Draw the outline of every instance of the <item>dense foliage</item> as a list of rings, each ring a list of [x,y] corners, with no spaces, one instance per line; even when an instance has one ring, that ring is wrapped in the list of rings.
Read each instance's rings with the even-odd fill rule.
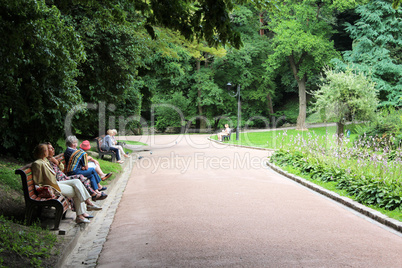
[[[384,0],[371,1],[366,5],[360,6],[356,8],[356,12],[360,15],[360,19],[356,21],[354,25],[347,23],[346,30],[354,40],[353,49],[343,53],[344,62],[337,60],[332,61],[337,65],[338,69],[345,70],[348,68],[352,68],[371,77],[376,84],[376,88],[380,91],[381,106],[401,106],[402,102],[402,55],[402,34],[400,29],[402,29],[402,13],[400,8],[396,10],[391,7],[388,1]]]
[[[335,121],[337,124],[337,135],[339,136],[343,135],[345,122],[354,120],[361,121],[373,119],[378,105],[377,91],[373,82],[361,73],[357,74],[349,69],[344,72],[338,72],[330,69],[326,69],[322,78],[320,88],[314,93],[315,101],[313,109],[323,115],[325,121]]]
[[[1,0],[0,32],[4,38],[0,47],[1,61],[0,71],[1,105],[0,125],[4,130],[0,136],[0,149],[2,154],[11,154],[25,159],[30,158],[33,146],[41,141],[55,141],[70,133],[84,135],[88,138],[104,134],[107,128],[117,128],[121,134],[140,133],[138,126],[156,126],[161,132],[169,127],[194,127],[211,131],[221,128],[225,124],[264,128],[277,126],[278,116],[287,115],[292,124],[298,116],[299,128],[306,127],[303,123],[309,103],[307,92],[316,90],[320,70],[334,58],[338,59],[337,66],[341,68],[352,62],[351,68],[365,72],[369,69],[380,93],[380,105],[399,105],[400,33],[396,31],[400,25],[400,9],[391,9],[391,3],[377,0],[355,10],[361,17],[356,23],[352,15],[346,28],[342,28],[345,14],[353,14],[355,1],[344,0],[315,2],[303,1],[278,2],[235,0],[199,1],[160,0],[156,1],[130,0],[117,1],[59,0],[21,1]],[[237,101],[225,89],[228,82],[241,88],[241,122],[237,122]],[[338,48],[344,50],[347,46],[333,46],[346,38],[346,29],[354,41],[354,47],[345,53],[342,65]],[[299,102],[299,109],[289,104]],[[342,33],[335,33],[335,28]]]
[[[0,31],[3,38],[0,48],[0,84],[1,92],[0,105],[1,109],[0,126],[3,130],[1,134],[1,149],[17,153],[20,157],[29,158],[33,148],[39,140],[51,140],[58,139],[63,133],[63,121],[65,113],[82,100],[76,79],[79,73],[77,67],[79,63],[83,61],[85,56],[82,44],[76,32],[61,17],[59,10],[54,7],[49,7],[42,1],[11,1],[1,0],[0,19]]]

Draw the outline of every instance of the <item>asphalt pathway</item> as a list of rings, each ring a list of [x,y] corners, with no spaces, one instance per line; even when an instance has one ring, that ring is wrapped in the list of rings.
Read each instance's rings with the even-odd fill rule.
[[[393,232],[322,196],[278,174],[266,167],[267,151],[233,147],[208,141],[206,135],[170,136],[141,137],[140,141],[150,144],[151,151],[138,153],[141,159],[132,162],[133,169],[99,258],[97,267],[402,267],[402,238],[399,233]]]

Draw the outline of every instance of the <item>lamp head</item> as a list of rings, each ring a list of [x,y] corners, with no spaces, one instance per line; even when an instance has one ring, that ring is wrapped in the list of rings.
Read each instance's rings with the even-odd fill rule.
[[[230,92],[232,91],[232,85],[229,81],[229,83],[227,83],[226,88],[227,86],[227,91]]]

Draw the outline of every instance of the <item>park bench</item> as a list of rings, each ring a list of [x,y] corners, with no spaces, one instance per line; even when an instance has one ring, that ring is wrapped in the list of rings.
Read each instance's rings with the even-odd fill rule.
[[[110,150],[108,151],[106,151],[101,148],[102,146],[103,139],[100,137],[96,137],[95,139],[97,146],[97,151],[99,155],[99,158],[103,159],[104,155],[110,155],[112,159],[112,162],[116,162],[116,156],[115,152]]]
[[[230,141],[232,130],[233,129],[230,129],[228,135],[222,136],[222,141],[228,140],[229,141]]]
[[[62,195],[58,196],[54,198],[44,198],[38,197],[35,188],[31,167],[32,163],[30,163],[16,170],[14,173],[21,176],[22,185],[25,202],[25,219],[27,225],[31,225],[35,208],[39,208],[39,216],[43,207],[54,207],[56,211],[55,213],[54,226],[53,230],[59,230],[60,220],[64,217],[67,210],[70,206],[68,199]],[[64,158],[63,154],[61,154],[56,156],[56,159],[64,163]]]

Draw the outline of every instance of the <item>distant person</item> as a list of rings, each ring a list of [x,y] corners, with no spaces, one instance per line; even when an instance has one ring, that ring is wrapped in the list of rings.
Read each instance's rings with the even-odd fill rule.
[[[125,162],[120,158],[120,156],[119,149],[115,147],[113,142],[112,137],[114,134],[114,130],[113,132],[110,128],[107,132],[107,134],[104,138],[102,144],[101,149],[107,151],[113,151],[116,155],[117,162],[121,164]]]
[[[127,158],[130,157],[129,155],[125,153],[123,148],[120,144],[119,146],[118,143],[115,137],[116,134],[117,136],[117,132],[118,133],[116,129],[112,129],[111,135],[110,135],[112,140],[113,146],[114,147],[118,149],[119,149],[120,155],[122,155]]]
[[[229,136],[231,130],[230,129],[228,124],[225,124],[225,129],[220,132],[217,134],[219,142],[220,141],[222,141],[223,137],[228,136]]]

